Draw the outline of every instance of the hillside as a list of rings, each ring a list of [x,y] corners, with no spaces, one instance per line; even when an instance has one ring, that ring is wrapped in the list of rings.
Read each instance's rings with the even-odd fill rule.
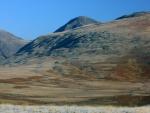
[[[72,105],[113,105],[138,106],[150,104],[150,33],[150,13],[148,12],[143,14],[132,13],[135,16],[130,16],[109,22],[100,24],[94,23],[67,30],[61,32],[57,32],[42,36],[40,36],[20,49],[14,56],[4,61],[0,68],[0,103],[25,104],[39,104]]]
[[[27,43],[22,39],[6,31],[2,30],[0,30],[0,60],[3,60],[11,56],[15,53],[22,47]]]
[[[41,36],[36,39],[19,50],[16,54],[16,62],[19,62],[20,59],[25,59],[27,58],[48,56],[55,57],[62,57],[68,60],[62,65],[69,65],[69,67],[60,65],[60,68],[64,70],[71,71],[73,67],[77,67],[81,72],[88,76],[99,78],[107,78],[114,77],[114,73],[116,73],[118,65],[120,65],[124,62],[128,62],[128,60],[132,60],[138,65],[140,65],[139,70],[142,70],[141,77],[143,77],[144,72],[144,78],[149,76],[149,63],[148,65],[150,55],[149,51],[150,41],[149,35],[150,35],[149,29],[150,23],[150,13],[142,13],[141,17],[138,15],[131,18],[121,19],[113,21],[108,23],[100,24],[92,24],[84,26],[74,30],[69,30],[65,32],[53,33],[49,35]],[[124,75],[118,75],[120,76],[124,76],[123,79],[130,79]],[[135,73],[131,78],[135,79],[137,77]],[[73,74],[68,72],[70,76],[70,73]],[[121,60],[124,59],[124,61]],[[131,14],[134,15],[136,14]]]

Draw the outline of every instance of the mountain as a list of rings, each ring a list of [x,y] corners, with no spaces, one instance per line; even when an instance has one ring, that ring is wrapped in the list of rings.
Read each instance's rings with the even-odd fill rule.
[[[67,23],[61,27],[56,30],[55,32],[60,32],[73,29],[86,25],[91,24],[96,24],[101,23],[97,21],[88,17],[84,16],[80,16],[78,17],[77,17],[71,20]]]
[[[150,15],[148,12],[139,16],[124,18],[105,23],[97,24],[90,24],[67,30],[64,32],[57,32],[42,36],[40,36],[23,47],[15,54],[3,62],[3,65],[0,65],[0,102],[16,104],[42,104],[69,105],[73,104],[78,105],[122,105],[127,106],[150,105],[150,32]]]
[[[150,13],[146,13],[141,16],[123,19],[116,20],[108,23],[100,24],[89,24],[88,26],[80,27],[76,28],[78,29],[68,30],[64,32],[53,33],[49,35],[41,36],[29,43],[19,50],[16,54],[15,61],[18,62],[23,62],[27,58],[31,58],[38,57],[36,58],[45,57],[55,57],[53,58],[61,57],[68,60],[63,63],[58,63],[54,69],[62,74],[65,72],[60,72],[60,68],[62,70],[66,70],[67,75],[76,77],[80,75],[84,75],[88,77],[97,78],[112,78],[125,80],[128,79],[137,79],[141,77],[149,77],[149,72],[150,52],[149,54],[150,48],[150,27],[149,29],[150,23]],[[131,66],[133,68],[133,72],[131,71],[132,69],[124,70],[126,68]],[[78,74],[71,72],[78,68]],[[66,65],[67,62],[67,67]]]
[[[0,30],[0,60],[6,59],[7,58],[11,56],[15,53],[22,47],[27,43],[22,39],[21,38],[14,35],[6,31],[2,30]]]

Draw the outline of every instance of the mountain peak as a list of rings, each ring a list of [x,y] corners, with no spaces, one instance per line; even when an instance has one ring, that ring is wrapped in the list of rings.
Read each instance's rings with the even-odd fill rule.
[[[69,30],[79,27],[90,24],[100,23],[99,22],[95,20],[85,16],[79,16],[71,20],[61,27],[54,32],[61,32],[67,30]]]
[[[140,12],[135,12],[131,14],[127,15],[124,15],[116,19],[116,20],[128,18],[137,17],[142,16],[148,14],[150,14],[150,11],[142,11]]]
[[[4,30],[0,29],[0,62],[4,59],[9,57],[13,55],[17,51],[27,43],[21,38],[16,36],[11,33]]]

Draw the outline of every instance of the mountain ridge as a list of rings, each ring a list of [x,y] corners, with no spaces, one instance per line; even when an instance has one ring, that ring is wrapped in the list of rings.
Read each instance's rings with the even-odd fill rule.
[[[67,59],[66,62],[70,66],[64,66],[67,64],[62,64],[58,65],[53,69],[59,73],[58,69],[65,70],[72,75],[71,71],[73,71],[75,67],[79,69],[81,73],[88,76],[92,75],[97,78],[118,78],[123,75],[120,75],[120,71],[124,66],[123,64],[121,69],[116,66],[126,62],[130,62],[130,58],[134,66],[137,65],[143,65],[137,69],[143,70],[143,73],[148,73],[147,71],[149,67],[147,63],[150,60],[142,60],[146,58],[145,57],[149,58],[149,54],[148,54],[150,42],[149,44],[149,33],[150,18],[150,14],[137,17],[133,19],[120,19],[120,21],[113,21],[108,23],[100,24],[93,24],[64,32],[58,32],[43,36],[41,36],[26,45],[17,52],[14,57],[15,62],[19,63],[25,63],[28,59],[33,58],[49,57],[53,57],[55,58],[60,57],[64,59]],[[137,78],[134,71],[132,72],[132,79]],[[122,79],[128,79],[128,76],[125,74]],[[131,69],[127,70],[122,70],[126,73]],[[127,59],[122,62],[123,58]],[[145,74],[147,78],[149,74]],[[140,52],[144,50],[146,52]],[[136,54],[135,51],[139,51]],[[131,57],[131,53],[135,53],[132,55]],[[128,63],[125,64],[128,66]],[[115,75],[120,76],[116,77]],[[57,61],[60,62],[62,61]],[[141,71],[136,71],[139,72]]]
[[[121,16],[116,19],[117,20],[128,18],[137,17],[142,16],[148,14],[150,14],[150,11],[143,11],[139,12],[135,12],[131,14]]]

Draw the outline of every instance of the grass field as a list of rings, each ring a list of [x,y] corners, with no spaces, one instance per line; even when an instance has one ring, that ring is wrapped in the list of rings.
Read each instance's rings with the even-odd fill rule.
[[[80,78],[78,74],[76,72],[74,76],[78,76],[77,78],[72,76],[68,76],[62,75],[53,71],[49,66],[53,64],[51,59],[47,59],[47,62],[41,63],[35,63],[27,65],[11,66],[0,67],[0,103],[3,104],[27,105],[47,105],[51,104],[60,105],[110,105],[137,106],[141,106],[150,104],[150,81],[131,82],[123,81],[119,81],[100,79],[84,78]]]
[[[0,105],[0,113],[150,113],[150,106],[136,107],[120,107],[104,106],[99,107],[83,106],[27,106],[11,105],[6,105],[2,104],[4,105]]]

